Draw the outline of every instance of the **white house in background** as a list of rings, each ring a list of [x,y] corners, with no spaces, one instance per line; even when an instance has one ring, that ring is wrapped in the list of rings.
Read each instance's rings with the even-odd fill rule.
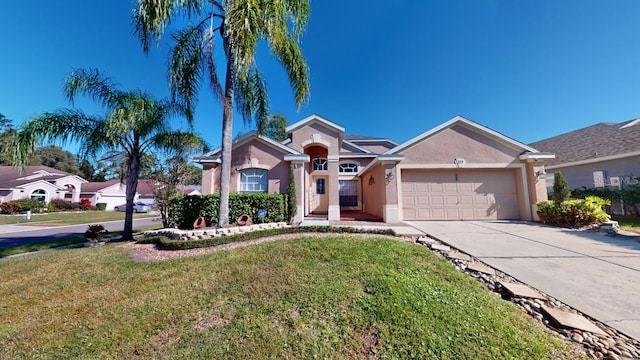
[[[18,168],[10,166],[0,166],[0,203],[14,200],[27,199],[36,199],[47,203],[54,199],[62,199],[73,202],[79,202],[81,188],[88,182],[79,176],[45,166],[27,166],[22,173]]]
[[[81,197],[89,199],[94,206],[98,203],[107,203],[106,210],[114,210],[115,206],[121,205],[126,203],[126,184],[121,183],[119,179],[115,179],[103,182],[88,182],[82,186]]]

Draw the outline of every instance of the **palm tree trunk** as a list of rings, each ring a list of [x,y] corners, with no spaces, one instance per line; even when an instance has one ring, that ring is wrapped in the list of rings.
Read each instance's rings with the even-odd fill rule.
[[[218,225],[220,227],[225,227],[229,225],[229,204],[230,182],[232,154],[233,109],[235,78],[235,61],[232,55],[230,55],[227,62],[225,86],[225,92],[223,102],[223,122],[222,145],[222,160],[220,178],[220,203]]]
[[[140,171],[140,160],[139,156],[134,155],[129,159],[129,163],[126,176],[126,207],[124,229],[122,237],[123,241],[133,240],[133,224],[134,200],[137,189],[138,179]]]

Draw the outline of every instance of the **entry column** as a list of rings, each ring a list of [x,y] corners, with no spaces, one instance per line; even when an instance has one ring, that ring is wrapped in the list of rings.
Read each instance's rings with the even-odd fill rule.
[[[340,219],[339,189],[339,159],[338,155],[328,155],[328,159],[329,187],[328,185],[329,193],[328,218],[329,221],[339,221]]]

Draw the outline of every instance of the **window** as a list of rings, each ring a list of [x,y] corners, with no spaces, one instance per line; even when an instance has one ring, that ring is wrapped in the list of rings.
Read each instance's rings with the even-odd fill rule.
[[[339,165],[339,172],[342,173],[357,173],[358,171],[358,164],[354,163],[343,163]]]
[[[245,193],[249,193],[268,192],[268,171],[263,169],[247,169],[240,171],[240,192]]]
[[[325,179],[323,178],[319,178],[317,179],[316,180],[316,194],[320,195],[324,195],[326,191],[325,186]]]
[[[41,189],[37,189],[32,192],[30,198],[32,200],[36,200],[40,202],[46,202],[46,196],[47,194],[45,190]]]
[[[327,159],[323,158],[317,158],[313,159],[313,171],[327,171],[328,167],[327,163]]]
[[[342,207],[358,207],[358,181],[351,181],[339,180],[339,205]]]

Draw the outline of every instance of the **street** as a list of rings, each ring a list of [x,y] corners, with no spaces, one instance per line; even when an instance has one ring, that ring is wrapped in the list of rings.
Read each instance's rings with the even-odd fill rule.
[[[59,226],[54,227],[38,226],[6,225],[0,225],[0,248],[39,242],[55,239],[72,235],[82,235],[87,229],[87,223],[81,225]],[[160,222],[160,217],[154,217],[152,218],[133,219],[133,228],[156,224]],[[124,226],[124,220],[105,222],[100,223],[110,232],[115,231],[122,230]]]

